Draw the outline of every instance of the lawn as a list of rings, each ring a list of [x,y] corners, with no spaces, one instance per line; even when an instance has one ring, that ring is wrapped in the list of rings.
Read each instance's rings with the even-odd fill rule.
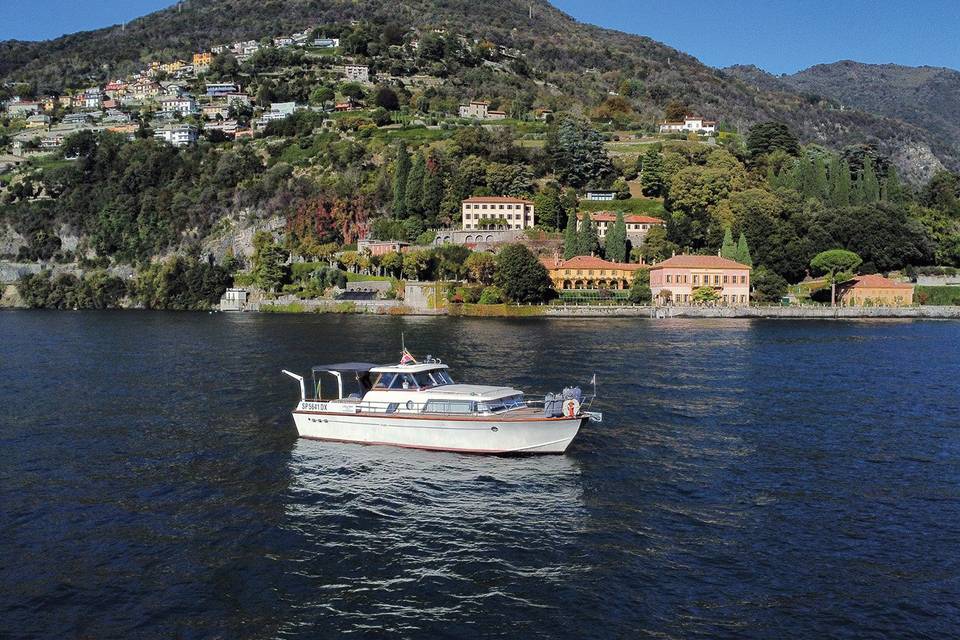
[[[659,199],[647,198],[631,198],[626,200],[598,201],[581,200],[578,205],[581,211],[621,211],[628,213],[664,218],[666,215],[663,205],[663,201]]]
[[[960,287],[954,286],[938,286],[916,285],[915,290],[914,301],[924,305],[960,305]]]
[[[412,142],[428,142],[445,139],[451,137],[453,133],[453,130],[431,129],[421,126],[414,126],[414,127],[394,129],[378,129],[374,132],[372,137],[379,138],[392,141],[397,140],[402,140]]]

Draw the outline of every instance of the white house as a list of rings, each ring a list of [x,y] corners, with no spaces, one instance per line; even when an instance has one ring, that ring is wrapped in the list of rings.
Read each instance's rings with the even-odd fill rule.
[[[487,119],[489,108],[489,102],[473,100],[466,105],[459,105],[459,117],[464,118]]]
[[[181,96],[171,96],[160,99],[159,103],[162,111],[167,111],[179,114],[185,116],[193,114],[197,112],[197,104],[194,97],[187,95]]]
[[[359,82],[369,82],[369,67],[366,65],[346,64],[344,67],[344,75],[349,80]]]
[[[685,116],[684,121],[665,121],[659,125],[659,129],[660,133],[694,132],[704,134],[710,134],[715,133],[717,121],[707,120],[700,116]]]
[[[177,125],[170,125],[158,128],[154,131],[154,137],[164,141],[176,147],[184,147],[196,143],[198,136],[198,131],[195,126],[187,124],[179,124]]]
[[[535,210],[533,201],[519,198],[494,196],[476,196],[462,200],[462,229],[478,229],[493,223],[508,229],[524,229],[533,227],[535,223]]]

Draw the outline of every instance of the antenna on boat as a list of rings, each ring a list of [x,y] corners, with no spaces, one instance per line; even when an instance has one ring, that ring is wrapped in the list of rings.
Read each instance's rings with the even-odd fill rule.
[[[405,332],[401,331],[401,340],[402,354],[406,352],[405,345],[404,337],[404,333]]]

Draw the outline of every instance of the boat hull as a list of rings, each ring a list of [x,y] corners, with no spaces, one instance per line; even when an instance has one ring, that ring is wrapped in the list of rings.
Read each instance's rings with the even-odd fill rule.
[[[564,452],[577,434],[585,418],[536,418],[514,419],[492,416],[465,419],[360,413],[345,414],[296,410],[292,413],[300,437],[321,440],[395,446],[433,450],[489,454],[526,453],[535,454],[559,454]]]

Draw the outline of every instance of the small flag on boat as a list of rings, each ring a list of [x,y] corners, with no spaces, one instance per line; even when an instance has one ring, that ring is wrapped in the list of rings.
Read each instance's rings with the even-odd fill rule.
[[[596,374],[594,373],[591,380],[591,384],[594,386],[596,386]]]
[[[401,365],[406,364],[413,363],[411,364],[416,364],[416,360],[412,354],[408,351],[405,348],[402,352],[402,356],[400,362]]]

